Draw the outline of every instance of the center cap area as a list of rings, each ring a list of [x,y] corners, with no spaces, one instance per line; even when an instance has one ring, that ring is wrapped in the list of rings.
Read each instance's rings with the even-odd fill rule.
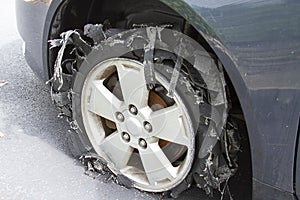
[[[142,125],[139,121],[138,119],[131,117],[130,118],[126,120],[126,127],[129,133],[137,137],[142,135],[143,131],[143,129]]]

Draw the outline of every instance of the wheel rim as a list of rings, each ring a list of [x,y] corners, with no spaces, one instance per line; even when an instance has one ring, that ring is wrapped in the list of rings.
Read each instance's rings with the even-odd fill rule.
[[[83,120],[88,137],[95,150],[107,163],[109,168],[116,174],[122,174],[132,180],[135,187],[147,191],[159,192],[168,190],[178,185],[187,175],[191,167],[194,155],[194,133],[188,113],[179,96],[176,93],[172,105],[166,106],[160,98],[156,95],[150,94],[146,87],[143,64],[133,60],[122,58],[116,58],[104,61],[95,66],[87,76],[83,87],[82,94],[81,105]],[[168,83],[163,77],[158,75],[157,80],[164,88],[168,88]]]

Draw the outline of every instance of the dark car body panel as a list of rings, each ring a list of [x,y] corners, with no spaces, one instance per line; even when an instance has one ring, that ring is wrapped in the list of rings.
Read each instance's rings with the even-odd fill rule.
[[[222,1],[222,6],[216,1],[210,1],[205,5],[201,5],[200,1],[190,1],[188,2],[207,23],[214,32],[214,39],[209,41],[219,57],[228,56],[232,62],[226,62],[227,59],[221,60],[231,79],[239,97],[246,117],[252,153],[253,171],[253,177],[259,181],[285,191],[293,192],[293,165],[295,157],[294,152],[296,144],[297,130],[300,109],[299,105],[300,73],[300,25],[300,1]],[[214,40],[221,41],[222,45],[215,42]],[[235,71],[235,76],[229,71]],[[223,51],[225,55],[221,56]]]
[[[26,60],[35,73],[43,80],[45,81],[49,79],[49,76],[47,68],[43,60],[45,52],[44,51],[45,47],[47,47],[47,43],[43,43],[48,40],[44,36],[44,26],[46,18],[46,14],[48,11],[48,6],[43,4],[39,4],[33,5],[22,0],[18,0],[16,3],[16,10],[20,11],[22,12],[16,12],[17,18],[18,29],[20,34],[24,41],[26,41],[25,56]]]
[[[295,184],[298,195],[300,191],[299,152],[297,155],[297,134],[300,112],[300,25],[300,2],[296,0],[265,0],[226,0],[222,1],[212,0],[205,0],[201,1],[195,0],[161,0],[180,14],[194,26],[205,38],[222,62],[227,73],[233,84],[242,106],[246,121],[250,140],[252,161],[254,198],[259,198],[258,194],[273,191],[267,199],[272,199],[276,193],[283,195],[281,199],[293,198]],[[19,31],[26,44],[25,56],[28,62],[35,72],[45,81],[49,79],[47,51],[48,47],[47,42],[52,20],[62,0],[53,0],[49,6],[41,1],[36,5],[17,0],[16,5],[18,10],[17,15]]]

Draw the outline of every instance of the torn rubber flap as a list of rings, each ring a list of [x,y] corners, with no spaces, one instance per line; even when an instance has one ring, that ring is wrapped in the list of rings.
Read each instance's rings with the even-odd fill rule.
[[[92,48],[81,36],[79,32],[76,30],[70,30],[72,31],[68,31],[61,34],[61,39],[49,40],[50,45],[50,49],[57,48],[55,47],[60,47],[54,66],[54,71],[53,76],[47,83],[51,82],[52,83],[57,83],[58,85],[57,89],[59,92],[62,88],[64,83],[63,74],[63,67],[62,65],[65,52],[67,45],[71,44],[75,46],[79,51],[85,55],[89,54]]]
[[[93,153],[88,153],[86,154],[81,156],[79,159],[81,162],[86,168],[85,174],[93,178],[98,178],[100,174],[101,175],[101,179],[104,179],[104,182],[112,182],[123,186],[127,188],[132,188],[133,186],[133,182],[129,179],[126,177],[122,175],[116,175],[109,169],[107,165],[97,154]]]
[[[144,63],[145,79],[148,90],[150,90],[154,88],[156,82],[155,77],[153,62],[154,60],[154,55],[155,43],[157,35],[157,28],[151,27],[147,27],[146,30],[147,30],[148,42],[144,49],[144,60],[143,65]]]

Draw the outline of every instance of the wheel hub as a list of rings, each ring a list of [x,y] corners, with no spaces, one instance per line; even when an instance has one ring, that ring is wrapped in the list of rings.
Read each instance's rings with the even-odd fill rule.
[[[126,120],[126,127],[128,131],[128,132],[137,137],[140,136],[142,136],[142,131],[143,131],[141,123],[136,119],[132,117]]]

